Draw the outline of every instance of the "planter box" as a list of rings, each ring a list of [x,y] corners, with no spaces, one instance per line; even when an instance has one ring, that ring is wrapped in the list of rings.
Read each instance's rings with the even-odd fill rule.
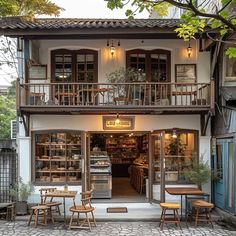
[[[28,207],[27,202],[16,202],[16,215],[26,215],[27,213],[27,209]]]

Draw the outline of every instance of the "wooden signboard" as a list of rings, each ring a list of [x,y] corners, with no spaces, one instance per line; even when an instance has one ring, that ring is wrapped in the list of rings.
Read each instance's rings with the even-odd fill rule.
[[[133,130],[134,128],[134,116],[123,116],[119,117],[119,122],[117,122],[117,117],[115,116],[103,116],[103,129],[106,130]]]
[[[28,76],[29,80],[46,80],[47,78],[47,65],[31,65],[28,70]]]

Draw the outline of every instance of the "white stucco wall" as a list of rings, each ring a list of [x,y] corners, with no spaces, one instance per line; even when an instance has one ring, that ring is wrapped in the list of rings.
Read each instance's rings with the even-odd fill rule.
[[[98,115],[72,115],[74,116],[66,115],[56,115],[58,116],[50,115],[32,115],[31,118],[31,124],[30,122],[31,131],[35,130],[58,129],[70,129],[74,130],[97,131],[103,131],[102,118],[104,116]],[[135,127],[134,131],[151,131],[161,129],[174,128],[172,127],[178,128],[193,129],[200,130],[200,115],[135,115]]]
[[[198,47],[198,41],[190,42],[193,49],[190,59],[187,55],[187,51],[188,43],[180,39],[152,39],[154,40],[148,39],[143,40],[139,39],[132,40],[124,39],[120,40],[121,45],[119,48],[117,45],[118,40],[114,40],[114,45],[116,46],[116,50],[115,54],[112,59],[110,54],[109,47],[106,46],[106,40],[48,40],[38,41],[37,45],[39,45],[38,49],[40,53],[39,58],[39,64],[48,64],[48,82],[50,81],[51,73],[51,66],[50,51],[57,49],[69,49],[73,50],[84,49],[92,49],[98,51],[98,82],[106,82],[106,74],[107,74],[121,67],[125,67],[126,63],[126,51],[133,49],[143,49],[147,50],[160,49],[165,49],[171,51],[171,81],[174,82],[175,80],[175,64],[197,64],[197,82],[209,82],[210,78],[210,52],[199,52]]]

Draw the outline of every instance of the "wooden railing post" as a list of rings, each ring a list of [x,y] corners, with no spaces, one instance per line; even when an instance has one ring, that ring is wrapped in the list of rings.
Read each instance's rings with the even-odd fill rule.
[[[21,94],[19,81],[17,78],[16,85],[16,110],[18,111],[20,107],[21,103]]]
[[[215,82],[212,78],[211,80],[210,85],[210,106],[211,114],[214,115],[215,115]]]

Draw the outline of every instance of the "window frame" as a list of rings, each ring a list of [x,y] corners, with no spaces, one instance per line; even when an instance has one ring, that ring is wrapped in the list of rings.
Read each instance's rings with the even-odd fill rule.
[[[79,130],[57,129],[47,129],[49,130],[32,131],[31,133],[32,141],[31,145],[32,149],[31,154],[31,179],[35,186],[36,185],[44,186],[51,185],[61,185],[65,184],[72,185],[82,185],[84,174],[81,169],[81,177],[82,178],[77,181],[68,181],[68,179],[65,180],[67,181],[53,182],[51,178],[50,181],[40,181],[36,180],[36,154],[36,135],[45,134],[51,135],[54,134],[63,133],[67,134],[70,133],[74,134],[78,134],[80,135],[81,145],[80,143],[81,154],[79,154],[81,157],[80,161],[82,165],[84,161],[81,161],[85,158],[84,145],[84,138],[83,131]],[[71,173],[66,170],[65,171],[65,172],[66,177],[68,173]],[[52,173],[50,168],[50,170],[50,177]],[[69,162],[67,159],[64,161]]]
[[[226,58],[229,57],[225,54],[225,50],[226,51],[228,47],[236,47],[233,45],[225,47],[223,58],[223,81],[222,85],[225,86],[235,86],[236,84],[236,75],[234,76],[227,76],[228,60],[235,60],[235,65],[236,63],[236,58]],[[226,78],[231,78],[227,80]]]
[[[126,53],[126,68],[130,67],[130,55],[133,54],[144,54],[146,55],[145,59],[146,58],[145,64],[146,82],[153,82],[155,81],[151,81],[151,54],[163,54],[167,55],[167,62],[166,66],[167,76],[166,75],[167,79],[165,82],[171,82],[171,51],[163,49],[155,49],[151,50],[139,49],[134,49],[130,50],[127,50]]]
[[[98,52],[94,50],[88,49],[71,50],[69,49],[57,49],[51,51],[51,82],[56,83],[57,83],[55,79],[55,65],[56,63],[55,58],[56,54],[71,54],[72,58],[72,78],[70,82],[67,83],[77,83],[77,68],[76,69],[77,63],[77,55],[80,54],[93,54],[94,56],[94,77],[92,82],[90,82],[90,83],[96,83],[98,80]],[[85,83],[89,83],[89,82],[84,82]],[[82,82],[78,82],[78,83],[82,83]]]

